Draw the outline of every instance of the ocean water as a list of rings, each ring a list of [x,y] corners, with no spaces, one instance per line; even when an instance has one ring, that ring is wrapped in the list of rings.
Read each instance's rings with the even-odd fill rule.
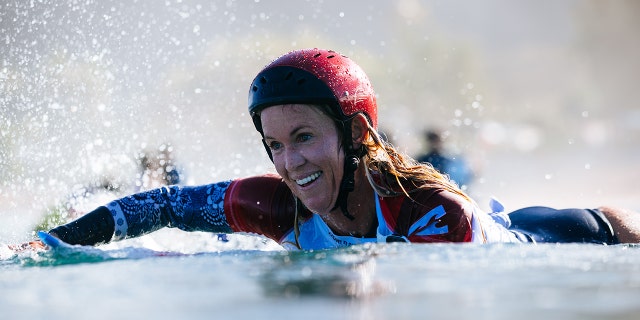
[[[303,252],[285,252],[273,243],[258,237],[231,235],[226,243],[215,235],[200,233],[190,234],[175,230],[166,230],[154,235],[93,248],[85,247],[70,251],[25,252],[13,255],[4,245],[0,248],[0,312],[4,319],[174,319],[495,319],[640,319],[640,245],[605,246],[582,244],[551,245],[383,244],[356,246],[344,249]]]
[[[247,86],[257,71],[278,55],[296,47],[331,47],[357,60],[368,72],[379,98],[381,124],[407,153],[420,152],[424,127],[443,126],[450,131],[454,149],[468,154],[478,176],[469,191],[483,208],[491,196],[499,197],[511,211],[526,205],[570,207],[620,206],[640,211],[638,131],[640,115],[634,103],[638,73],[626,63],[637,57],[635,5],[610,2],[603,17],[600,2],[571,1],[541,4],[532,0],[509,5],[509,15],[496,15],[486,24],[481,13],[506,6],[504,1],[465,2],[421,1],[317,2],[298,1],[283,5],[262,1],[177,1],[124,3],[112,0],[74,2],[46,1],[7,2],[0,7],[3,34],[0,111],[0,319],[602,319],[640,319],[640,248],[636,245],[599,246],[582,244],[560,245],[370,245],[338,250],[289,253],[263,238],[235,235],[224,243],[216,235],[165,230],[137,239],[69,252],[12,253],[5,244],[27,240],[34,225],[74,188],[111,178],[128,186],[138,171],[132,155],[171,141],[190,186],[265,172],[272,167],[245,112]],[[624,39],[622,50],[592,50],[615,47],[615,39]]]

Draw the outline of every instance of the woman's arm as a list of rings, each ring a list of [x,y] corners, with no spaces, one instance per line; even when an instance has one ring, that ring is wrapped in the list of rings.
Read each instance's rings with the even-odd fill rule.
[[[114,201],[89,213],[75,221],[51,230],[51,234],[70,244],[91,245],[140,236],[165,227],[174,227],[187,231],[200,231],[221,233],[238,232],[257,233],[278,241],[293,227],[294,203],[292,194],[279,177],[275,175],[264,175],[194,187],[166,187],[132,195]]]
[[[175,227],[188,231],[232,232],[224,214],[224,203],[225,193],[231,181],[226,181],[218,183],[194,187],[184,187],[174,186],[161,188],[128,196],[114,201],[89,213],[74,221],[50,230],[51,234],[70,244],[94,245],[111,241],[140,236],[155,231],[164,227]]]

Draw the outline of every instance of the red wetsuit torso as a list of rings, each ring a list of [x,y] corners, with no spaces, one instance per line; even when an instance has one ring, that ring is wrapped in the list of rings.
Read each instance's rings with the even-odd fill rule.
[[[473,206],[466,199],[443,189],[420,189],[410,194],[411,198],[404,195],[389,197],[378,197],[378,215],[383,221],[379,221],[378,236],[387,229],[394,234],[403,236],[411,242],[470,242],[472,238],[472,224]],[[261,234],[282,244],[287,235],[290,235],[293,227],[295,211],[294,195],[278,175],[265,175],[235,180],[226,189],[224,201],[224,212],[228,223],[234,232],[245,232]],[[299,214],[302,222],[314,215],[305,209]]]

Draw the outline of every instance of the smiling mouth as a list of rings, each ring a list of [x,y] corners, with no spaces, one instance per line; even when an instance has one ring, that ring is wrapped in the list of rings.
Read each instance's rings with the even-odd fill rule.
[[[302,179],[296,180],[295,180],[298,185],[301,186],[305,186],[316,180],[321,174],[321,172],[316,172]]]

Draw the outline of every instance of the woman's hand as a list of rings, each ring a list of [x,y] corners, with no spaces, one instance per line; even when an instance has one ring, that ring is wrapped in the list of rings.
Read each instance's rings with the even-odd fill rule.
[[[32,241],[16,245],[8,245],[8,248],[12,250],[17,253],[17,252],[21,252],[30,250],[35,251],[42,251],[47,249],[47,247],[43,242],[39,240],[34,240],[36,241]]]

